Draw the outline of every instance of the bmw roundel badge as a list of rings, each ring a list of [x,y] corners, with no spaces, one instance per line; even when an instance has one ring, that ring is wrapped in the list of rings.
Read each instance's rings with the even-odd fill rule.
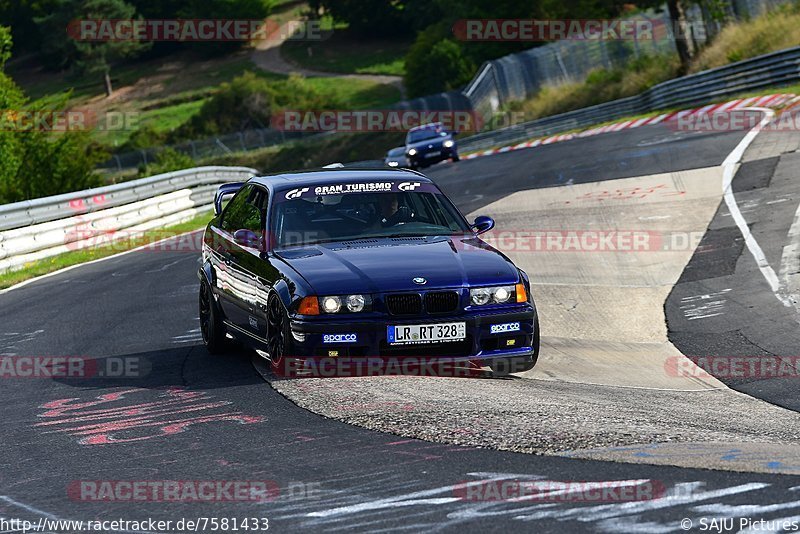
[[[421,277],[416,277],[411,280],[416,284],[421,285],[423,285],[427,283],[427,281],[425,278]]]

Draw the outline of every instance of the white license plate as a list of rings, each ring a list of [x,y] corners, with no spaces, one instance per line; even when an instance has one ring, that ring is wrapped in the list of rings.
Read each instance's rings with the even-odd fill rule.
[[[435,152],[430,152],[426,153],[424,157],[428,158],[440,156],[441,155],[441,151],[433,151]]]
[[[393,345],[434,343],[458,341],[465,339],[466,335],[466,322],[458,322],[456,323],[448,323],[421,325],[409,325],[387,326],[387,337],[388,343]]]

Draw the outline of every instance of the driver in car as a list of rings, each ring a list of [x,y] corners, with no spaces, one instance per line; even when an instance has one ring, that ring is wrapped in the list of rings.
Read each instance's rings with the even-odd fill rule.
[[[390,227],[402,223],[411,221],[414,217],[412,210],[407,205],[400,205],[397,193],[385,193],[379,195],[380,211],[380,222],[382,227]]]

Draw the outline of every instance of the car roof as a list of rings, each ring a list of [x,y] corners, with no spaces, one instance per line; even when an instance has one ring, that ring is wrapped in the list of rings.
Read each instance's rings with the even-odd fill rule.
[[[322,169],[253,177],[250,181],[278,191],[304,186],[313,186],[334,184],[346,182],[367,182],[411,179],[427,183],[433,183],[430,179],[419,173],[404,169],[389,169],[385,168],[373,169]]]

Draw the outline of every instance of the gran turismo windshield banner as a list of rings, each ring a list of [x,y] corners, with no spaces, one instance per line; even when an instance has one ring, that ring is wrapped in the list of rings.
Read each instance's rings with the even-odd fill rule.
[[[418,192],[439,193],[438,189],[431,182],[405,181],[347,182],[328,184],[311,187],[302,187],[280,192],[275,196],[278,202],[300,198],[305,199],[310,199],[322,196],[337,196],[354,193],[379,193]]]

